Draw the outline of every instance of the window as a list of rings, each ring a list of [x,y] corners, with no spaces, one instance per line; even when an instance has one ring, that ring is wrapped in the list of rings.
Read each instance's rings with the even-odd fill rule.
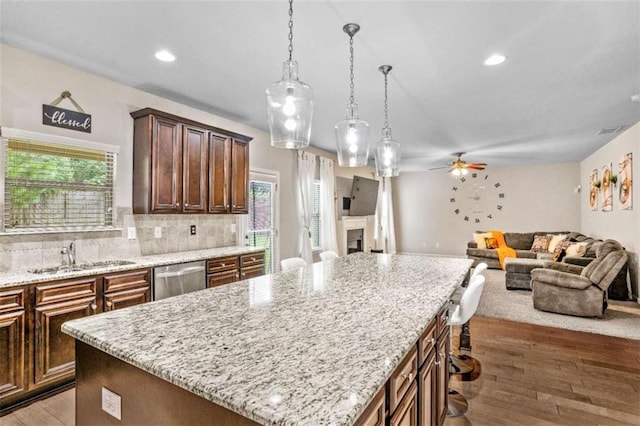
[[[311,235],[312,249],[320,249],[321,245],[320,237],[321,219],[320,210],[321,212],[320,203],[320,181],[315,181],[313,191],[313,207],[310,227]]]
[[[25,138],[8,137],[4,143],[4,191],[5,195],[4,218],[4,232],[15,233],[39,230],[80,230],[109,228],[113,226],[113,182],[116,153],[98,149],[81,147]],[[89,146],[94,144],[87,142]]]

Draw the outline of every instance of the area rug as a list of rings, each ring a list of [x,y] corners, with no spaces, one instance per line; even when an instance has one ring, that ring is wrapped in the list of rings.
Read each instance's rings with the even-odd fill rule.
[[[486,280],[481,299],[476,315],[487,317],[501,318],[514,321],[553,327],[640,340],[640,304],[633,302],[610,301],[605,318],[583,318],[545,312],[534,309],[530,290],[506,290],[505,285],[505,272],[500,270],[488,270],[484,273]]]

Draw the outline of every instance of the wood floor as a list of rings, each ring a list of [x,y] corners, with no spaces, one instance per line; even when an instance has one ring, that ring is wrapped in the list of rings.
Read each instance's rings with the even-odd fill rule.
[[[470,375],[471,381],[452,380],[451,385],[465,396],[470,404],[466,416],[447,419],[445,426],[474,425],[640,425],[640,341],[617,338],[486,318],[474,317],[471,322],[473,355],[478,361],[475,372]],[[0,418],[1,426],[74,425],[75,390],[69,390]]]

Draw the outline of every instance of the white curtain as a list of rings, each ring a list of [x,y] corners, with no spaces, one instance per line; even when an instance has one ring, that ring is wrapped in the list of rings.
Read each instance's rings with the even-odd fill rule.
[[[334,164],[333,160],[321,157],[319,159],[320,181],[320,214],[321,220],[320,233],[320,242],[323,250],[330,250],[338,252],[337,242],[336,225],[335,192],[335,185]]]
[[[315,155],[304,151],[297,151],[296,186],[296,205],[301,219],[298,243],[298,250],[299,256],[305,260],[309,264],[313,263],[312,252],[311,232],[310,229],[313,210],[313,204],[315,165]]]
[[[376,245],[378,249],[383,249],[385,253],[396,253],[396,244],[393,212],[392,189],[392,185],[389,178],[383,178],[380,187],[376,212],[376,235],[373,236],[376,238]]]

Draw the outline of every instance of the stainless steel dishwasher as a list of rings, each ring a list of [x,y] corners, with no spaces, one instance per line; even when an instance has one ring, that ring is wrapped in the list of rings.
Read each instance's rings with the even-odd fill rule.
[[[191,292],[204,289],[206,286],[205,261],[197,261],[188,263],[176,264],[154,268],[153,293],[153,300],[158,300]]]

